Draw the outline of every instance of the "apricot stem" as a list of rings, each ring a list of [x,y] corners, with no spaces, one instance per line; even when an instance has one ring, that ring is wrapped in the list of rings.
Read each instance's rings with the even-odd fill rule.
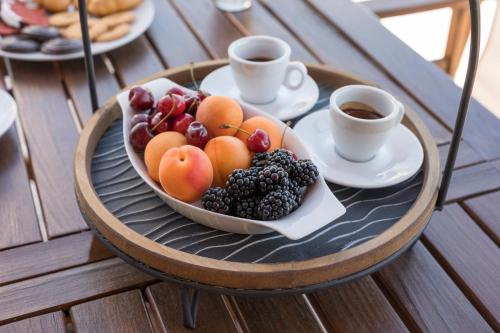
[[[172,98],[173,102],[172,106],[168,113],[161,119],[160,120],[151,130],[152,133],[154,133],[154,132],[158,126],[166,120],[172,113],[176,108],[176,99],[171,93],[167,94]]]
[[[230,128],[237,129],[237,130],[242,132],[250,136],[251,135],[253,134],[249,132],[233,125],[229,124],[223,124],[219,126],[221,127],[219,128],[224,129],[228,129]]]

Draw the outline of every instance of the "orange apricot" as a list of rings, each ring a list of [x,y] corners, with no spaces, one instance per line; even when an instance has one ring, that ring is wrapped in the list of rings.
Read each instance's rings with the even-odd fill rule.
[[[159,167],[162,156],[167,151],[171,148],[175,147],[179,147],[187,144],[185,136],[177,132],[170,131],[168,132],[164,132],[157,135],[149,141],[145,149],[144,156],[144,160],[149,174],[151,178],[157,182],[160,182],[159,175]]]
[[[268,151],[272,151],[281,147],[281,142],[282,132],[279,127],[271,120],[265,117],[261,116],[256,116],[248,119],[243,122],[240,127],[241,130],[236,133],[236,137],[241,140],[246,144],[246,141],[249,136],[248,133],[252,133],[258,129],[264,130],[268,134],[270,141],[271,145]]]
[[[231,98],[222,96],[209,96],[202,101],[198,107],[196,115],[196,120],[201,122],[207,129],[210,136],[214,137],[223,136],[234,136],[236,133],[243,120],[243,112],[238,102]],[[223,125],[228,125],[234,128],[222,128]]]

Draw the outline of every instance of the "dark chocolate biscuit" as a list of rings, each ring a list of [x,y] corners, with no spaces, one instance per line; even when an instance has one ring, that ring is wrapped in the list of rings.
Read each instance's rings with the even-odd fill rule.
[[[41,49],[42,52],[48,54],[65,54],[77,52],[83,50],[83,45],[82,41],[78,40],[70,40],[62,38],[56,38],[48,41],[42,44]]]
[[[5,38],[0,41],[0,48],[5,51],[9,52],[20,53],[32,53],[38,51],[39,47],[40,46],[38,42],[21,36],[10,36]]]
[[[33,25],[34,26],[27,26],[21,30],[22,34],[32,39],[42,42],[52,39],[53,39],[59,36],[59,31],[58,29],[53,27],[37,26]]]

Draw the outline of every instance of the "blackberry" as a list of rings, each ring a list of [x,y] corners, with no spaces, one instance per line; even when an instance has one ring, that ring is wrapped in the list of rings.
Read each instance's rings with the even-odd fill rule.
[[[319,174],[317,167],[311,160],[299,160],[293,162],[290,172],[290,177],[294,180],[301,186],[308,186],[314,184],[318,178]]]
[[[232,200],[228,193],[223,189],[218,187],[216,188],[211,188],[206,191],[202,197],[201,201],[203,207],[207,210],[218,213],[225,214],[229,214],[230,210],[231,210]]]
[[[229,176],[225,186],[225,189],[229,195],[236,199],[248,197],[252,195],[256,192],[257,186],[257,176],[259,169],[257,168],[251,168],[245,170],[241,169],[237,169],[233,171],[231,175]]]
[[[299,205],[301,204],[304,193],[304,190],[302,186],[300,186],[296,180],[292,180],[290,181],[289,190],[294,199],[298,206]]]
[[[270,154],[270,155],[268,163],[269,165],[273,164],[281,167],[287,172],[289,172],[291,168],[294,161],[294,156],[292,152],[288,150],[284,149],[278,149],[274,151]]]
[[[291,194],[287,189],[282,191],[274,191],[269,193],[262,198],[257,207],[258,212],[259,216],[262,220],[276,220],[289,214],[297,205],[293,198]]]
[[[257,177],[258,187],[261,193],[266,193],[286,188],[289,184],[288,174],[283,168],[276,165],[271,165],[266,167],[259,171]]]
[[[255,167],[263,167],[267,166],[270,157],[270,153],[265,152],[263,153],[256,153],[253,155],[252,162],[252,166]]]
[[[235,214],[237,217],[246,218],[250,218],[250,219],[259,217],[258,216],[257,211],[257,207],[261,199],[261,197],[254,196],[252,197],[244,198],[237,201],[235,207]]]

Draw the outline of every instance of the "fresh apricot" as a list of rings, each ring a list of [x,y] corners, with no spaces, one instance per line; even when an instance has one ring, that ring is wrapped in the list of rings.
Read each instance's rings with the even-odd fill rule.
[[[160,181],[159,176],[159,167],[162,156],[167,151],[171,148],[175,147],[179,147],[187,144],[185,136],[177,132],[170,131],[161,133],[150,140],[145,149],[144,156],[144,161],[147,167],[148,173],[152,179],[158,182]]]
[[[196,115],[196,120],[202,123],[207,129],[211,137],[226,136],[234,136],[236,133],[243,120],[243,112],[238,102],[231,98],[222,96],[209,96],[202,101],[198,107]],[[224,128],[224,125],[228,125],[232,128]]]
[[[185,202],[194,202],[200,199],[206,190],[211,186],[213,178],[213,169],[210,159],[204,151],[197,147],[189,145],[171,148],[165,153],[161,159],[159,169],[159,174],[160,182],[165,192],[174,197]]]
[[[271,144],[268,150],[269,152],[281,147],[281,142],[282,132],[279,127],[271,120],[262,116],[256,116],[250,118],[246,120],[241,124],[240,129],[236,134],[236,137],[241,140],[245,143],[250,134],[247,133],[252,133],[259,129],[264,130],[268,134]]]
[[[236,169],[246,169],[250,167],[252,156],[245,143],[233,136],[220,136],[210,140],[205,147],[204,151],[208,156],[212,164],[213,170],[213,182],[212,186],[216,187],[219,186],[224,186],[229,175]]]

